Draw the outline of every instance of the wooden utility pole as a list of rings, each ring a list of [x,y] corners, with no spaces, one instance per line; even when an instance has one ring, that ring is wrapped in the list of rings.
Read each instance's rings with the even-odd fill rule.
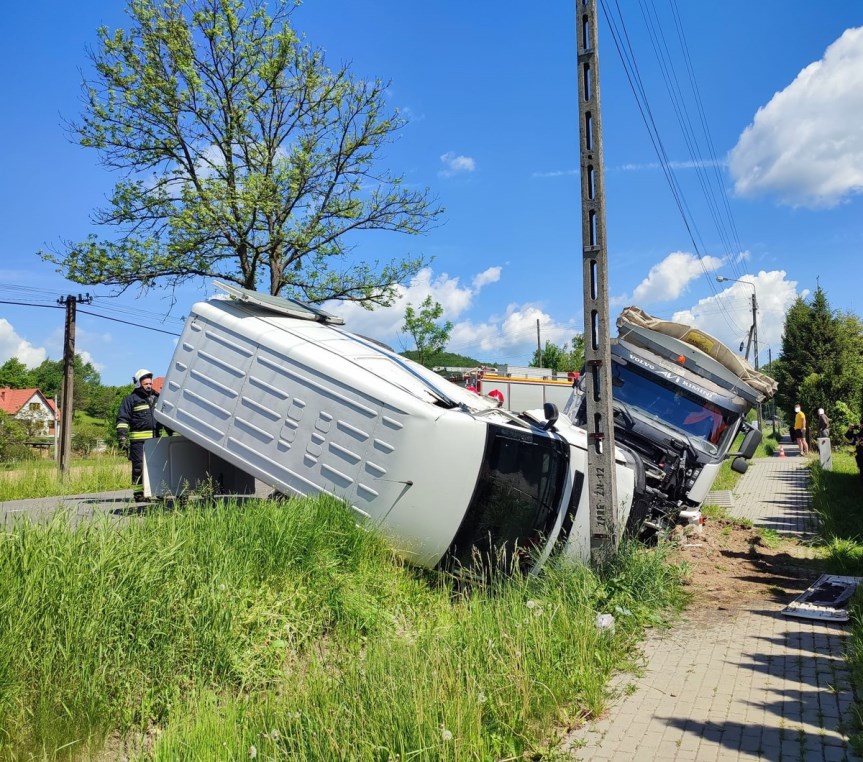
[[[73,411],[73,393],[74,373],[76,304],[80,302],[91,303],[92,299],[89,294],[82,296],[69,295],[58,299],[58,303],[66,307],[64,339],[62,402],[61,414],[58,465],[62,477],[67,472],[71,450],[71,442]]]
[[[588,441],[587,484],[590,512],[591,552],[594,557],[604,556],[615,549],[619,538],[612,397],[609,317],[607,248],[605,237],[604,184],[596,0],[575,0],[578,46],[579,129],[580,138],[583,262],[583,299],[585,342],[587,431]]]

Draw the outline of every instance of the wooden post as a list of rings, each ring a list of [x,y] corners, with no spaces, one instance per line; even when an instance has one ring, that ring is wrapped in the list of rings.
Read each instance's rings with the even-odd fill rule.
[[[73,394],[74,372],[75,340],[76,298],[73,294],[58,300],[60,304],[64,304],[66,308],[65,317],[63,366],[63,378],[61,396],[61,425],[59,441],[60,445],[58,463],[61,476],[65,476],[68,469],[71,447],[71,437],[73,410]]]
[[[83,296],[68,295],[59,299],[57,303],[65,305],[66,309],[64,338],[62,400],[58,463],[61,477],[65,476],[68,469],[71,452],[72,425],[74,408],[73,398],[76,320],[76,306],[78,302],[90,303],[93,299],[88,294]]]

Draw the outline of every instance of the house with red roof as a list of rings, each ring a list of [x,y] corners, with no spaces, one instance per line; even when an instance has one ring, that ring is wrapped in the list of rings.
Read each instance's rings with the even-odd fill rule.
[[[59,416],[52,400],[47,399],[38,388],[24,389],[0,388],[0,410],[15,418],[25,424],[29,436],[33,437],[44,436],[53,436]]]

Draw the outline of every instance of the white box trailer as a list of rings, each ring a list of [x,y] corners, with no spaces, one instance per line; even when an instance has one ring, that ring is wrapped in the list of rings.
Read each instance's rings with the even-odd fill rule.
[[[555,422],[539,414],[518,416],[496,407],[496,403],[446,381],[375,342],[347,331],[331,316],[302,304],[222,285],[234,298],[218,298],[193,305],[169,367],[155,417],[182,437],[155,439],[145,451],[145,490],[152,495],[173,495],[207,477],[247,492],[251,476],[288,495],[331,494],[346,501],[360,518],[378,527],[410,562],[429,567],[468,564],[474,552],[530,550],[535,563],[542,563],[558,541],[565,541],[566,552],[587,559],[590,551],[589,511],[583,477],[586,466],[586,434],[562,416]],[[625,452],[617,452],[620,526],[624,526],[632,500],[634,477]]]

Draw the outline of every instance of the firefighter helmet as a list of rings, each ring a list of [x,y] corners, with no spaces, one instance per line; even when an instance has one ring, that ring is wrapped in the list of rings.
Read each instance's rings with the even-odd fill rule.
[[[140,386],[143,379],[147,377],[153,378],[153,373],[145,368],[140,368],[142,369],[137,370],[133,377],[133,381],[135,385]]]

